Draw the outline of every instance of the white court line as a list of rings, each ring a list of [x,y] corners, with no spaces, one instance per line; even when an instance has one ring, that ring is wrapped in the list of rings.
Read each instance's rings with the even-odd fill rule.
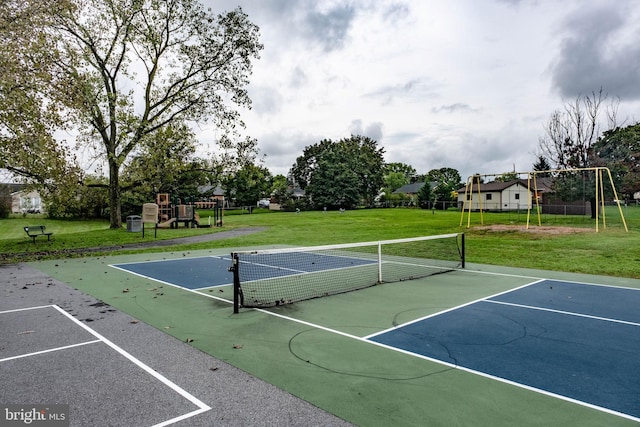
[[[521,388],[589,408],[630,420],[640,422],[640,418],[578,400],[569,397],[547,391],[482,372],[412,352],[384,344],[373,341],[366,337],[361,337],[298,319],[283,315],[263,309],[255,308],[251,310],[258,311],[273,316],[311,327],[358,341],[425,360],[452,368]],[[487,298],[495,297],[522,288],[544,281],[546,279],[530,277],[537,280],[519,287],[515,288],[459,306],[463,307],[476,302],[483,302]],[[437,313],[429,316],[425,316],[423,319],[453,310],[456,308]],[[402,326],[397,326],[388,330],[392,330]],[[515,276],[518,277],[529,278],[526,276]],[[379,333],[371,335],[372,336],[380,335]],[[412,321],[403,325],[416,322]]]
[[[418,318],[402,324],[397,325],[375,333],[368,335],[363,338],[367,339],[371,339],[377,336],[384,334],[393,330],[399,329],[414,323],[420,322],[429,318],[435,317],[476,303],[484,301],[488,298],[494,298],[498,296],[536,284],[545,280],[543,279],[539,279],[521,286],[514,288],[501,292],[495,294],[490,296],[480,298],[461,305],[450,308],[431,314]]]
[[[230,255],[205,255],[203,256],[189,257],[173,258],[169,258],[157,260],[134,261],[130,262],[124,262],[115,264],[111,264],[108,266],[118,268],[115,266],[122,265],[130,265],[143,264],[156,263],[177,261],[184,260],[188,260],[210,258],[215,258],[225,260],[232,261]]]
[[[80,321],[68,313],[57,305],[35,307],[26,308],[19,310],[11,310],[0,312],[0,314],[46,308],[53,308],[97,338],[97,340],[89,342],[58,348],[58,350],[98,342],[102,342],[130,361],[160,382],[174,391],[197,407],[197,409],[186,414],[181,415],[154,425],[153,427],[163,427],[191,417],[210,410],[212,408],[179,386],[160,374],[126,351]],[[39,353],[46,353],[46,350]]]
[[[51,352],[82,346],[89,344],[98,343],[102,340],[97,339],[94,340],[65,346],[53,348],[36,352],[19,355],[0,359],[0,363],[11,360],[34,356]]]
[[[34,310],[51,307],[51,305],[45,305],[41,306],[37,306],[24,308],[8,310],[0,311],[0,314],[10,313],[26,311],[30,310]]]
[[[482,302],[496,304],[528,309],[533,310],[549,312],[553,313],[585,318],[615,323],[628,325],[635,326],[640,326],[640,323],[627,321],[616,319],[583,314],[579,313],[546,308],[513,303],[492,300],[487,299],[478,302]]]
[[[564,279],[557,279],[553,278],[523,275],[504,273],[476,270],[466,268],[464,269],[457,269],[455,270],[463,273],[485,275],[491,275],[505,277],[511,277],[529,279],[541,280],[558,282],[569,283],[592,286],[616,288],[633,290],[640,291],[640,288],[628,286],[606,284],[589,282],[572,280]]]
[[[640,422],[639,418],[581,401],[572,398],[522,384],[481,372],[408,351],[370,340],[369,338],[380,334],[385,331],[365,337],[361,337],[326,327],[259,308],[253,308],[252,310],[317,329],[365,343],[433,362],[442,365],[494,380],[572,403],[630,420]],[[533,280],[533,282],[489,296],[484,297],[472,302],[434,314],[425,317],[387,330],[387,331],[443,313],[497,296],[547,280],[562,282],[601,286],[611,286],[606,285],[557,279],[548,279],[543,277],[483,271],[467,269],[455,269],[461,273],[487,275],[528,279]],[[234,302],[218,298],[198,291],[180,287],[180,288],[200,295],[230,303]]]
[[[120,271],[140,277],[145,279],[154,281],[158,283],[180,289],[185,291],[194,293],[202,296],[206,296],[213,299],[224,302],[233,304],[233,301],[228,299],[223,298],[212,295],[205,294],[204,292],[201,292],[198,290],[216,288],[226,286],[232,286],[232,283],[228,284],[215,285],[206,287],[193,289],[185,287],[153,277],[145,275],[124,268],[118,267],[121,265],[136,264],[140,263],[129,263],[127,264],[121,263],[119,264],[113,264],[108,266]],[[226,260],[226,258],[217,256],[211,256],[209,257],[198,257],[201,258],[216,258]],[[177,260],[176,258],[171,261]],[[149,262],[155,262],[154,260]]]

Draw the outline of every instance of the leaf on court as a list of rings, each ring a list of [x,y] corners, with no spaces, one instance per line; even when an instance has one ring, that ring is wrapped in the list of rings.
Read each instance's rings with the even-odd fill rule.
[[[192,338],[188,338],[184,341],[187,343],[190,343],[194,341]]]
[[[17,335],[22,335],[34,333],[36,331],[30,330],[28,331],[26,331],[18,332]]]
[[[128,290],[130,289],[126,288],[121,291],[124,293],[126,293],[130,291]]]
[[[136,324],[140,322],[137,320],[133,320],[129,322],[132,324]]]
[[[234,344],[233,347],[235,349],[239,349],[243,348],[243,345],[241,344]]]
[[[220,368],[216,367],[212,367],[208,369],[212,371],[216,371]]]
[[[165,326],[164,329],[168,329],[166,330],[173,328],[170,326]]]
[[[155,291],[158,289],[156,288],[149,288],[151,289],[147,289],[147,291]]]

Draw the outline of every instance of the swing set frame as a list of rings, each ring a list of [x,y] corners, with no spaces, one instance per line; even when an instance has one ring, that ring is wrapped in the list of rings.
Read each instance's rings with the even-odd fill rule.
[[[530,228],[532,208],[536,210],[538,227],[542,225],[538,178],[544,176],[556,176],[562,173],[593,172],[595,176],[595,231],[599,232],[601,218],[603,226],[606,230],[606,222],[604,190],[605,177],[608,178],[614,197],[614,201],[617,205],[619,214],[625,229],[628,233],[627,226],[610,170],[605,167],[593,167],[589,168],[561,169],[539,171],[517,172],[512,174],[519,177],[526,174],[527,188],[527,212],[526,229]],[[489,177],[498,177],[505,174],[476,174],[468,177],[465,189],[460,224],[462,228],[466,212],[467,216],[467,228],[471,228],[471,213],[475,201],[480,215],[480,222],[484,225],[482,197],[482,178]],[[474,201],[474,194],[478,196]]]

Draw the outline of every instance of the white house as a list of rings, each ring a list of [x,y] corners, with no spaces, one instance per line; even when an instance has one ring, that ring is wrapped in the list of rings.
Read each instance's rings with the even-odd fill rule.
[[[12,213],[44,213],[45,209],[40,195],[37,191],[28,191],[20,190],[15,192],[11,193],[12,209]]]
[[[458,190],[458,204],[460,209],[469,210],[502,211],[510,211],[527,209],[531,203],[533,191],[530,191],[527,186],[527,181],[518,179],[506,182],[495,181],[488,183],[475,183],[471,186],[466,186]]]

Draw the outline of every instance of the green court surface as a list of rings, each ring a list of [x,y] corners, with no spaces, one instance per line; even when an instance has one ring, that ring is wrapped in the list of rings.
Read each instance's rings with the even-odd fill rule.
[[[207,353],[239,368],[356,425],[367,426],[508,426],[573,425],[588,426],[637,425],[637,421],[573,401],[441,363],[405,352],[371,343],[365,337],[401,324],[528,284],[541,278],[626,287],[640,289],[640,280],[592,276],[467,264],[467,269],[417,280],[386,284],[348,293],[263,310],[242,308],[238,314],[233,313],[231,285],[190,291],[117,269],[111,265],[157,260],[229,255],[229,251],[196,251],[43,261],[30,264],[35,268]]]

